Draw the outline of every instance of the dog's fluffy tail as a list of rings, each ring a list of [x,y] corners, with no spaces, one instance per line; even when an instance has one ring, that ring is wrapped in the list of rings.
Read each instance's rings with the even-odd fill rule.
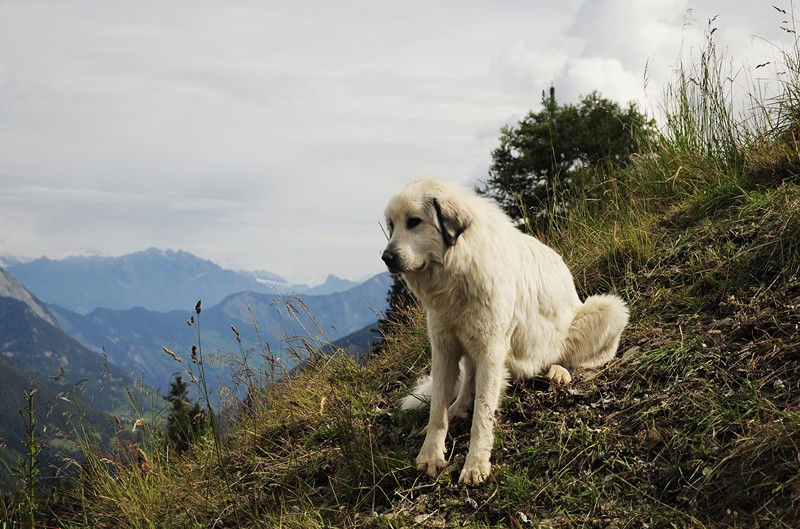
[[[430,374],[428,374],[419,379],[416,386],[409,395],[401,399],[400,404],[402,410],[421,409],[429,404],[432,391],[433,380]]]
[[[400,405],[403,410],[421,409],[429,405],[433,389],[434,382],[431,374],[427,374],[419,379],[415,387],[410,394],[400,400]],[[464,380],[465,373],[464,360],[459,361],[459,372],[453,388],[455,394],[448,396],[448,402],[452,402],[463,388],[461,387]]]
[[[629,311],[622,299],[613,295],[595,295],[589,297],[577,311],[570,326],[566,341],[565,359],[571,367],[583,367],[590,368],[599,366],[608,362],[615,356],[619,343],[621,335],[629,320]]]

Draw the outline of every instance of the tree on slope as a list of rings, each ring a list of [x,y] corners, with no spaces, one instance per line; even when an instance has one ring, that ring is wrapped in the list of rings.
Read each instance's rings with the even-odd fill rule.
[[[206,421],[205,414],[198,403],[191,404],[188,397],[188,382],[182,379],[181,375],[176,375],[175,379],[170,383],[170,390],[168,395],[163,398],[171,403],[172,409],[167,420],[167,437],[178,453],[185,452],[191,445],[195,441],[206,432]]]
[[[541,112],[531,112],[516,125],[502,127],[499,146],[493,151],[489,177],[482,191],[497,200],[512,217],[519,220],[526,219],[540,224],[553,214],[568,209],[578,190],[588,185],[587,178],[605,166],[625,163],[636,150],[641,141],[653,134],[655,123],[639,112],[635,104],[631,103],[625,108],[595,92],[581,98],[579,104],[559,105],[555,98],[555,90],[551,87],[549,97],[543,96]]]

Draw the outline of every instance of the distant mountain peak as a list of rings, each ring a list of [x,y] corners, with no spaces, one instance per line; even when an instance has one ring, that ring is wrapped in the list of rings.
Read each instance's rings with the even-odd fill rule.
[[[358,285],[360,283],[340,278],[330,273],[323,284],[312,287],[306,293],[310,295],[325,295],[337,292],[348,290]]]
[[[170,249],[162,249],[154,247],[149,248],[139,252],[135,252],[129,255],[143,254],[161,257],[170,257],[181,251],[175,252],[177,251]]]
[[[122,258],[129,257],[140,256],[140,255],[156,257],[172,259],[177,258],[191,258],[206,262],[212,262],[196,256],[190,253],[180,249],[175,250],[173,249],[162,249],[154,247],[151,247],[143,251],[135,252],[122,256]]]

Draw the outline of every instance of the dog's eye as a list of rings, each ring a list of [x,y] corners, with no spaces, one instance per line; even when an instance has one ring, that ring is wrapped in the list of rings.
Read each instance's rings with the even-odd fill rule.
[[[388,220],[387,224],[390,236],[393,233],[394,229],[394,227],[393,222],[389,221]]]
[[[420,218],[412,217],[407,220],[407,224],[406,225],[407,229],[412,229],[419,225],[421,223],[421,219]]]

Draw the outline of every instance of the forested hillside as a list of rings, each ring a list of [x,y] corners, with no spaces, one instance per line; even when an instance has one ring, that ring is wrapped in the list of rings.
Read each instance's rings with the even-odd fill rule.
[[[91,425],[92,434],[99,446],[110,442],[114,434],[113,413],[119,426],[131,424],[132,407],[126,389],[133,389],[134,380],[118,367],[110,364],[103,356],[84,347],[57,327],[54,316],[9,274],[0,268],[0,387],[2,394],[0,401],[0,490],[11,490],[19,484],[14,475],[20,476],[19,461],[26,448],[38,446],[39,465],[36,471],[46,484],[52,484],[49,478],[65,466],[65,460],[78,455],[67,439],[78,423]],[[38,438],[31,442],[30,433],[35,433]]]

